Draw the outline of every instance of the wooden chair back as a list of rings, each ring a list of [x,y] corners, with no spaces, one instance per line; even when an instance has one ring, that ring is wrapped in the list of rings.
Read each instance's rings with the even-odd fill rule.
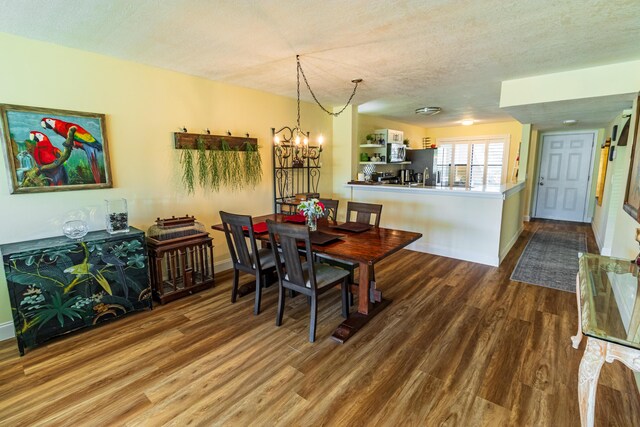
[[[235,214],[220,211],[220,215],[222,222],[229,250],[234,267],[246,272],[254,272],[260,269],[260,261],[257,255],[258,251],[251,216]],[[247,235],[251,246],[251,252],[247,243]],[[242,228],[247,226],[247,232]]]
[[[312,254],[310,236],[307,226],[288,223],[278,223],[269,219],[267,222],[270,243],[273,248],[277,273],[280,281],[284,287],[295,290],[304,291],[308,294],[309,290],[314,291],[317,289],[314,265],[311,257],[308,257],[308,261],[303,265],[300,255],[299,246],[303,242],[307,254]],[[282,250],[281,256],[277,256],[278,247]],[[308,282],[310,286],[306,286]]]
[[[347,206],[347,215],[346,217],[347,221],[351,221],[351,213],[355,211],[356,215],[355,222],[369,224],[371,224],[371,216],[375,214],[374,226],[379,227],[381,216],[382,206],[383,205],[348,201]]]
[[[325,211],[323,217],[324,218],[334,221],[337,221],[337,214],[338,210],[339,200],[329,199],[322,199],[322,198],[318,200],[325,206]]]

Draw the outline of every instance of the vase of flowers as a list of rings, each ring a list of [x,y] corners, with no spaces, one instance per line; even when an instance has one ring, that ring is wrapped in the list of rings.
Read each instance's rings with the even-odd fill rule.
[[[299,213],[305,216],[307,225],[310,231],[317,231],[317,219],[323,216],[325,209],[324,205],[317,199],[313,198],[308,200],[303,201],[297,206]]]

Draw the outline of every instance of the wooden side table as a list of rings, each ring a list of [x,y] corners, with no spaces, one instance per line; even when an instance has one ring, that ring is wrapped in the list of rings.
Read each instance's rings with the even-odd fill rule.
[[[640,294],[638,286],[638,266],[628,260],[624,260],[592,254],[581,254],[579,261],[579,271],[577,277],[576,289],[579,324],[577,335],[571,338],[573,347],[577,349],[584,335],[587,335],[587,344],[580,364],[578,385],[581,426],[594,426],[594,415],[597,384],[601,368],[604,362],[611,363],[618,360],[634,371],[640,372]]]

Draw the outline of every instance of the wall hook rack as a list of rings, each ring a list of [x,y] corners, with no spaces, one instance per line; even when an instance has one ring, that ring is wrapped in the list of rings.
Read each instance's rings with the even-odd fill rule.
[[[247,144],[252,145],[254,149],[257,148],[257,138],[242,137],[238,137],[223,135],[199,134],[193,133],[186,133],[176,132],[174,135],[174,147],[177,149],[198,149],[198,140],[201,140],[204,144],[206,150],[221,150],[222,141],[228,142],[230,148],[240,151],[247,151]]]

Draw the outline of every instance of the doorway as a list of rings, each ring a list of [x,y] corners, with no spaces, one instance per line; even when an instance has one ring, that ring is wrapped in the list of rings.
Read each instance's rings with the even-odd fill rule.
[[[596,136],[596,132],[576,132],[572,133],[543,134],[541,144],[541,158],[537,183],[537,193],[534,217],[540,218],[580,222],[584,222],[588,203],[593,153],[593,147]]]

